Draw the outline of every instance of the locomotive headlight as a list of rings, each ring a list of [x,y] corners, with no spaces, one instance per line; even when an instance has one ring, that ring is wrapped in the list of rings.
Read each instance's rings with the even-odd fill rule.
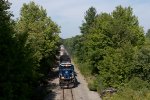
[[[64,79],[63,75],[61,78],[62,79]]]
[[[73,79],[75,77],[71,76],[70,79]]]

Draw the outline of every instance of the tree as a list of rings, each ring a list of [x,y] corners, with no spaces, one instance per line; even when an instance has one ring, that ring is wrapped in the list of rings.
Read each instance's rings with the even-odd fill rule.
[[[14,28],[14,23],[12,19],[10,17],[13,15],[7,10],[10,8],[10,4],[8,1],[2,0],[0,2],[0,45],[1,43],[0,48],[0,82],[1,80],[0,87],[0,99],[3,100],[14,100],[16,99],[21,100],[28,99],[32,89],[31,84],[32,84],[31,79],[32,81],[32,68],[31,70],[32,63],[29,58],[27,54],[26,56],[26,47],[25,49],[23,44],[24,44],[23,40],[25,39],[22,39],[22,42],[17,40],[14,36],[15,32],[13,28]]]
[[[71,42],[76,44],[79,43],[80,44],[79,48],[78,46],[73,45],[72,50],[79,50],[73,52],[77,52],[78,55],[76,55],[79,60],[80,58],[79,62],[86,65],[83,69],[89,68],[90,70],[89,72],[91,76],[93,75],[97,76],[97,84],[100,80],[104,84],[105,88],[110,87],[116,87],[116,88],[127,82],[133,77],[135,72],[132,70],[136,70],[137,61],[138,57],[135,57],[141,48],[145,41],[144,33],[143,29],[139,24],[137,17],[134,15],[131,7],[127,7],[117,6],[115,10],[111,13],[110,14],[106,13],[101,13],[96,15],[92,13],[94,17],[89,17],[91,9],[86,12],[85,21],[80,28],[82,34],[78,37],[74,37]],[[77,42],[77,40],[81,40],[79,39],[83,40]]]
[[[30,46],[29,47],[31,50],[32,56],[34,60],[35,58],[36,70],[40,71],[39,70],[39,66],[41,71],[39,72],[45,73],[45,71],[48,71],[49,67],[49,66],[53,66],[53,64],[55,60],[55,56],[56,50],[58,47],[59,38],[58,34],[60,31],[60,30],[57,24],[51,20],[51,18],[47,16],[46,10],[43,9],[43,7],[39,7],[41,6],[35,4],[34,2],[30,2],[29,4],[23,4],[23,6],[21,9],[21,16],[17,23],[16,28],[17,26],[16,31],[19,33],[26,33],[27,37],[28,35],[26,42],[26,46]],[[16,36],[20,35],[22,34],[16,34]]]
[[[134,54],[135,54],[137,49],[143,44],[145,39],[143,29],[139,26],[137,18],[133,14],[131,7],[125,8],[118,6],[111,14],[112,19],[106,16],[102,17],[100,14],[101,17],[96,17],[99,18],[96,25],[100,27],[100,28],[94,27],[96,28],[92,31],[100,29],[99,30],[97,33],[95,32],[92,33],[99,34],[99,36],[104,36],[107,38],[102,38],[98,42],[103,41],[101,45],[101,46],[104,45],[104,47],[101,47],[99,46],[101,50],[103,55],[103,59],[98,61],[99,76],[102,80],[104,83],[106,87],[111,87],[109,86],[117,87],[122,83],[124,83],[132,77],[132,73],[131,72],[132,68],[136,68],[134,61],[135,62]],[[106,45],[103,44],[106,43]],[[98,54],[101,55],[101,53]]]
[[[48,71],[45,69],[49,69],[49,65],[53,65],[55,58],[56,49],[58,48],[59,37],[58,35],[59,29],[57,25],[48,17],[47,18],[46,12],[42,7],[40,8],[33,2],[31,2],[28,6],[26,3],[22,9],[21,18],[16,23],[10,18],[12,15],[8,10],[10,7],[10,3],[6,0],[1,0],[0,3],[0,57],[0,90],[0,100],[26,100],[35,99],[31,97],[33,97],[34,91],[38,84],[37,83],[38,79],[41,78],[41,74],[44,74]]]
[[[13,30],[11,26],[11,22],[10,19],[11,15],[9,11],[8,13],[8,9],[10,8],[10,3],[8,1],[2,0],[0,2],[0,45],[1,43],[0,48],[0,77],[1,75],[0,79],[1,83],[0,86],[0,90],[1,94],[0,95],[0,99],[8,99],[12,98],[13,95],[12,94],[13,89],[12,91],[13,86],[12,88],[10,80],[10,75],[9,75],[11,71],[12,67],[10,66],[13,64],[12,57],[13,59],[12,54],[14,51],[14,45],[13,45],[15,42],[12,37],[13,33],[14,34]]]
[[[149,38],[150,38],[150,30],[149,28],[146,34],[146,37]]]
[[[80,26],[81,33],[86,34],[90,33],[88,32],[89,28],[91,28],[93,22],[94,22],[96,16],[96,12],[97,13],[95,8],[94,7],[90,7],[86,12],[86,15],[84,16],[85,22],[84,21],[81,27]]]
[[[142,27],[139,26],[139,23],[137,17],[134,15],[133,14],[132,8],[130,7],[123,8],[122,6],[119,6],[115,8],[117,9],[113,11],[112,14],[113,19],[112,26],[113,24],[112,29],[112,31],[111,29],[113,35],[112,39],[114,43],[114,47],[119,47],[123,45],[124,43],[129,42],[134,46],[140,45],[144,43],[144,34],[143,36],[144,31],[143,31]]]

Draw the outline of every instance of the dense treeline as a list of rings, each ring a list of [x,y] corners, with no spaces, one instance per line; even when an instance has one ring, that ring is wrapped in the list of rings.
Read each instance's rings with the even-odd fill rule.
[[[84,19],[85,19],[80,28],[82,34],[71,38],[65,39],[64,43],[73,57],[77,60],[77,64],[79,64],[79,68],[86,77],[89,82],[89,88],[92,90],[96,90],[101,91],[107,88],[112,87],[118,89],[122,89],[119,95],[113,97],[120,100],[134,99],[138,98],[143,100],[143,96],[146,96],[146,99],[150,98],[146,93],[150,93],[148,90],[150,87],[149,83],[150,81],[150,40],[149,36],[150,32],[149,30],[145,36],[143,29],[139,24],[137,17],[134,15],[131,7],[127,7],[117,6],[115,10],[111,13],[103,13],[97,14],[96,10],[93,6],[87,10]]]
[[[0,100],[37,100],[41,98],[35,98],[39,94],[34,94],[37,87],[40,83],[38,83],[48,72],[53,65],[54,65],[55,59],[55,55],[57,52],[58,47],[59,43],[59,37],[58,32],[59,34],[60,30],[57,24],[51,20],[51,18],[47,16],[46,10],[42,7],[38,5],[37,5],[33,2],[28,3],[30,4],[24,4],[22,8],[21,7],[20,18],[16,21],[12,20],[11,18],[12,14],[9,12],[10,6],[11,4],[6,0],[1,0],[0,3]]]

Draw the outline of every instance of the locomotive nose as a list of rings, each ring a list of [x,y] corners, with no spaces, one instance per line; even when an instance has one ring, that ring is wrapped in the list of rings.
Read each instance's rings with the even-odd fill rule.
[[[67,70],[66,71],[65,69],[64,74],[65,79],[70,79],[71,74],[70,76],[71,73]]]
[[[65,74],[68,74],[68,71],[66,69]]]

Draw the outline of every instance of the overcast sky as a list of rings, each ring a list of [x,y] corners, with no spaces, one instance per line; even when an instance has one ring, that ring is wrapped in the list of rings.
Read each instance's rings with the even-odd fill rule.
[[[67,38],[80,34],[79,26],[81,26],[83,19],[84,21],[84,16],[87,9],[92,6],[95,7],[98,13],[103,12],[111,13],[115,8],[116,6],[121,5],[125,7],[131,6],[133,9],[134,14],[138,17],[140,24],[144,29],[146,32],[150,27],[150,0],[8,0],[12,3],[11,10],[15,17],[13,18],[17,18],[19,17],[20,9],[21,8],[23,3],[30,3],[28,2],[33,1],[37,4],[42,6],[47,10],[48,16],[50,16],[54,22],[56,22],[60,27],[61,25],[61,31],[60,36],[63,38]]]

